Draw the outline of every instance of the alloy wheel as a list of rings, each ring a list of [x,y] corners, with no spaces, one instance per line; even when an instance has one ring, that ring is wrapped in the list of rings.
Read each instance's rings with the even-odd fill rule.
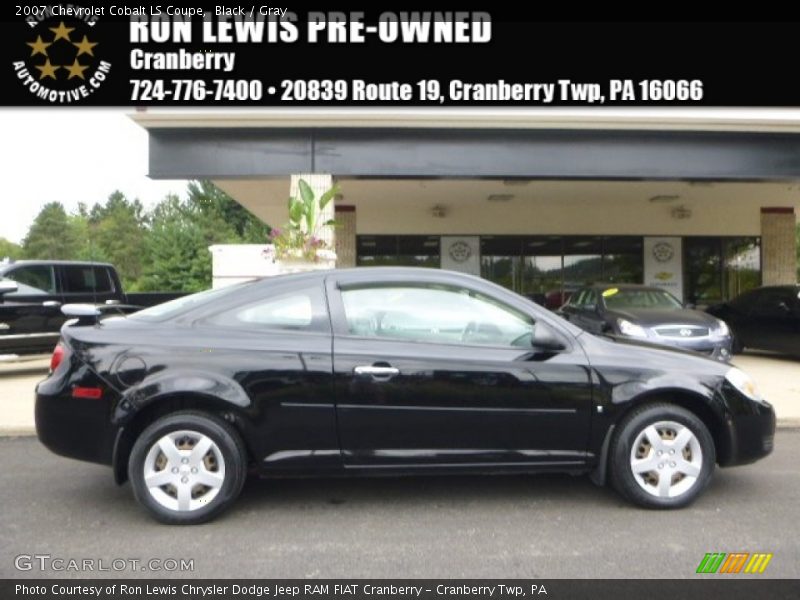
[[[225,461],[217,444],[207,435],[191,430],[181,430],[168,433],[156,441],[150,448],[145,458],[143,468],[145,485],[152,498],[160,505],[170,510],[184,512],[196,510],[209,504],[219,493],[225,480]]]
[[[689,427],[674,421],[660,421],[648,425],[637,435],[631,449],[630,458],[630,467],[637,484],[650,495],[661,498],[672,498],[683,495],[691,489],[697,482],[702,470],[703,458],[700,442],[695,434]]]

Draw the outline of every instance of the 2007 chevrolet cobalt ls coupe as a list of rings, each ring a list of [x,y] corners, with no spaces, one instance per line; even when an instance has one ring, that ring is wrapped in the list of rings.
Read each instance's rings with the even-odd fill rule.
[[[264,476],[558,471],[589,474],[598,485],[608,481],[626,498],[645,507],[672,508],[687,505],[705,489],[715,467],[750,463],[772,452],[776,415],[742,371],[695,354],[589,334],[518,295],[481,279],[446,271],[406,268],[376,268],[317,272],[277,277],[188,296],[129,316],[100,318],[93,306],[64,307],[70,316],[52,360],[52,374],[37,387],[36,424],[40,440],[57,454],[111,465],[118,483],[130,479],[136,499],[157,518],[168,523],[198,523],[218,515],[235,500],[249,470]]]

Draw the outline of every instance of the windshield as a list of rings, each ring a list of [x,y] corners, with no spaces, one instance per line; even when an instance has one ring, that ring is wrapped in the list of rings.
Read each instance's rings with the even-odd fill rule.
[[[237,293],[243,288],[241,287],[252,282],[244,282],[222,288],[212,289],[178,298],[174,300],[170,301],[147,308],[131,314],[129,318],[154,321],[160,321],[189,310],[213,300]]]
[[[629,289],[611,288],[602,292],[603,299],[607,308],[623,310],[632,309],[660,309],[677,310],[683,308],[682,303],[669,293],[663,290],[655,289]]]

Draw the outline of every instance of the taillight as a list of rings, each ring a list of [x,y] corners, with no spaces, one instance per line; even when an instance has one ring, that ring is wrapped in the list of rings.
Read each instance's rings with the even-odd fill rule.
[[[59,366],[63,359],[65,354],[64,347],[60,341],[56,346],[52,355],[50,363],[50,368],[51,374]]]

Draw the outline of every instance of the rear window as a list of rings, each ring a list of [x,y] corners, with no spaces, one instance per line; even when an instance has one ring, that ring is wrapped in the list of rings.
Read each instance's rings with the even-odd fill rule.
[[[240,292],[244,286],[250,285],[253,282],[244,282],[222,288],[212,289],[178,298],[174,300],[147,308],[132,314],[129,318],[152,321],[159,321],[168,319],[201,306],[212,301],[234,295]]]
[[[113,292],[113,285],[109,274],[107,268],[99,266],[85,265],[72,265],[63,267],[64,279],[64,289],[65,293],[79,293],[83,294],[102,293]]]
[[[55,294],[56,290],[53,267],[44,265],[28,265],[15,268],[6,272],[3,277],[13,280],[19,284],[18,291],[13,293],[7,294],[7,297],[12,297],[16,294],[21,296],[24,295],[42,295]]]

